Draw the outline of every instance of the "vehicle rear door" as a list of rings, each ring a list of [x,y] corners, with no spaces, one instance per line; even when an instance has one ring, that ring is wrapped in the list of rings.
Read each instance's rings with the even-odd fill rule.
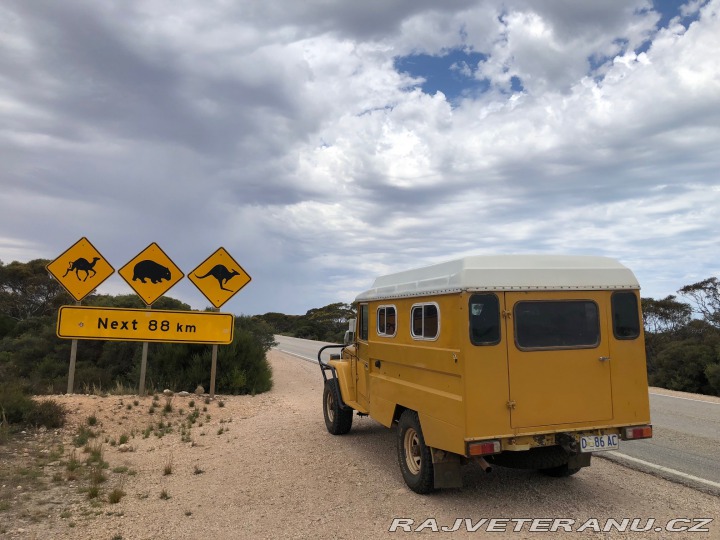
[[[605,291],[574,292],[549,292],[505,293],[505,321],[508,349],[508,366],[510,393],[511,427],[516,428],[528,428],[564,424],[586,423],[612,419],[613,414],[611,387],[611,364],[609,355],[607,310],[603,308],[608,296]]]

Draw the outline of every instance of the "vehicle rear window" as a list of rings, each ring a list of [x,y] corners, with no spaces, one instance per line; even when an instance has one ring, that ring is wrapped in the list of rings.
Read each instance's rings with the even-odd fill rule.
[[[439,312],[438,305],[434,303],[418,304],[413,306],[411,310],[412,326],[412,337],[416,339],[425,339],[432,340],[437,338],[439,333]]]
[[[573,301],[534,301],[518,302],[514,308],[514,315],[516,342],[519,348],[526,349],[590,348],[598,345],[600,338],[598,308],[596,302],[583,300]]]
[[[497,296],[493,294],[475,294],[470,297],[469,304],[469,326],[471,343],[475,345],[489,345],[499,343],[500,339],[500,323],[499,302]]]
[[[631,292],[619,292],[613,294],[611,300],[613,319],[613,328],[614,336],[618,339],[634,339],[640,336],[640,322],[639,318],[637,298],[635,294]]]

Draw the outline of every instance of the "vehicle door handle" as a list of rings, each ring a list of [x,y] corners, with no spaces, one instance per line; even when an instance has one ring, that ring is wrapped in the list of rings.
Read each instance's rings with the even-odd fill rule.
[[[610,357],[606,356],[601,356],[600,358],[599,356],[599,361],[603,362],[608,361],[611,359]]]

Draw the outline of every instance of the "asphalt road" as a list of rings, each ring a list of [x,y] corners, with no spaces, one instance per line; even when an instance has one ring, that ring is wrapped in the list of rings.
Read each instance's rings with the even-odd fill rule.
[[[275,348],[284,352],[303,359],[317,363],[317,355],[320,348],[325,345],[331,345],[331,343],[302,339],[287,337],[279,335],[274,335],[275,339],[278,344]],[[339,349],[331,349],[323,352],[323,359],[328,360],[330,354],[339,352]]]
[[[650,389],[651,419],[654,431],[653,439],[636,441],[622,441],[619,451],[602,453],[598,455],[637,469],[677,481],[715,493],[720,493],[720,403],[690,394],[680,397],[660,394]],[[317,362],[317,351],[326,343],[275,335],[279,350],[309,361]],[[324,353],[328,355],[336,349]]]
[[[621,443],[620,451],[613,454],[622,460],[625,455],[657,466],[651,467],[635,461],[638,466],[652,469],[663,476],[672,476],[674,471],[716,484],[716,488],[720,488],[720,404],[691,394],[686,397],[671,396],[655,393],[651,388],[650,393],[651,419],[653,426],[653,439]],[[692,478],[683,478],[689,483],[698,483]],[[668,471],[655,467],[661,467],[672,470]]]

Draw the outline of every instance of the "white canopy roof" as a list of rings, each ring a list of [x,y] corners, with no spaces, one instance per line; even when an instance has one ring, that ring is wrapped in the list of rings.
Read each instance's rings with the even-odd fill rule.
[[[575,290],[640,289],[639,284],[631,270],[612,258],[593,256],[532,255],[499,255],[495,256],[472,256],[416,269],[378,277],[371,288],[358,296],[355,301],[363,301],[397,297],[416,296],[464,291],[480,291]]]

